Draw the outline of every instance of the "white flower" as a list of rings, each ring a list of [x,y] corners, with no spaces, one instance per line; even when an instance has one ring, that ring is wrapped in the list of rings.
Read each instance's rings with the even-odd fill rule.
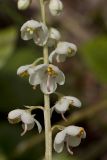
[[[40,22],[34,20],[30,20],[23,24],[22,28],[21,26],[21,38],[24,40],[28,40],[33,39],[35,43],[36,44],[40,46],[42,46],[46,44],[48,37],[48,30],[47,26]]]
[[[34,72],[35,66],[33,64],[29,64],[29,65],[22,66],[18,68],[17,72],[17,76],[18,75],[22,77],[25,77],[30,75]]]
[[[54,46],[56,43],[57,45],[57,42],[61,39],[61,35],[59,31],[55,28],[50,28],[49,33],[49,37],[47,43],[49,47]]]
[[[50,0],[49,7],[50,12],[53,16],[57,16],[60,15],[63,9],[63,2],[62,4],[61,0]]]
[[[49,57],[49,60],[52,64],[53,59],[56,58],[57,62],[64,62],[65,61],[67,57],[71,57],[75,55],[77,51],[77,48],[75,44],[67,42],[60,42],[57,44],[57,48],[51,53]]]
[[[10,112],[9,111],[8,118],[9,122],[13,124],[18,123],[22,121],[22,126],[24,130],[21,134],[22,137],[27,131],[32,129],[33,128],[35,123],[37,124],[38,129],[39,133],[40,133],[42,129],[41,124],[33,117],[36,115],[31,115],[31,112],[28,110],[16,109],[14,110]]]
[[[57,153],[59,153],[63,151],[64,145],[64,141],[66,144],[67,149],[70,154],[74,154],[73,153],[70,149],[70,147],[76,147],[81,143],[81,139],[84,138],[86,138],[86,133],[84,129],[85,128],[74,126],[69,126],[67,127],[63,130],[56,134],[54,142],[54,148]]]
[[[23,10],[27,9],[30,5],[31,4],[31,0],[18,0],[17,7],[18,5],[18,9]]]
[[[71,96],[62,96],[64,97],[60,97],[62,98],[58,101],[56,103],[53,107],[53,111],[55,109],[56,112],[61,114],[63,119],[66,120],[65,116],[64,118],[64,113],[68,110],[70,105],[73,106],[77,107],[81,107],[81,103],[80,100],[75,97]]]
[[[34,73],[30,75],[29,80],[29,82],[30,84],[35,86],[40,84],[41,90],[44,91],[42,92],[46,94],[50,94],[52,93],[56,90],[57,86],[57,82],[59,85],[63,85],[65,82],[65,77],[62,71],[60,70],[59,69],[59,68],[53,65],[49,64],[40,64],[42,65],[38,65],[35,69]]]

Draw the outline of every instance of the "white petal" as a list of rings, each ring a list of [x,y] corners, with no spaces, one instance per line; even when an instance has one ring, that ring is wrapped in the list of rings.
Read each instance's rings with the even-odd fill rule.
[[[69,99],[70,104],[76,107],[81,107],[81,102],[78,98],[71,96],[64,96],[63,98],[67,99],[68,101]]]
[[[47,43],[49,47],[51,47],[55,45],[61,38],[61,35],[59,31],[55,28],[50,28],[49,33],[49,37]]]
[[[31,66],[32,65],[27,65],[19,67],[17,71],[17,75],[19,75],[28,70]]]
[[[27,124],[23,124],[23,128],[24,130],[21,134],[22,137],[27,131],[29,129],[27,128]]]
[[[68,109],[69,105],[69,101],[68,101],[65,99],[61,98],[54,106],[56,112],[61,113],[65,113]]]
[[[62,152],[64,145],[65,133],[66,132],[62,131],[58,133],[57,133],[54,140],[54,148],[57,153],[58,153]]]
[[[41,25],[38,21],[32,20],[28,20],[30,21],[25,22],[21,28],[21,38],[24,40],[29,40],[33,38],[33,34],[30,34],[27,30],[27,28],[31,28],[34,32],[37,28],[41,27]]]
[[[70,136],[67,142],[69,146],[74,147],[80,146],[79,145],[81,142],[81,138],[77,137],[74,137]]]
[[[63,85],[65,82],[65,76],[63,72],[59,70],[59,73],[57,77],[56,78],[56,82],[61,85]]]
[[[41,24],[41,28],[40,26],[36,31],[33,36],[34,41],[37,45],[42,46],[46,44],[48,37],[48,30],[47,25],[46,27],[43,23],[39,23]]]
[[[86,133],[84,129],[84,132],[82,136],[80,137],[84,139],[85,137],[86,139]]]
[[[58,41],[60,40],[61,36],[60,32],[55,28],[51,28],[50,31],[50,35],[48,36],[52,39],[54,39]]]
[[[54,58],[56,58],[56,54],[57,56],[55,49],[54,51],[50,53],[49,58],[50,63],[52,63]]]
[[[36,85],[40,84],[43,80],[45,75],[45,73],[47,66],[46,64],[42,64],[37,66],[36,66],[34,70],[34,73],[30,75],[29,79],[29,83],[32,85]]]
[[[34,120],[38,128],[38,132],[41,133],[42,129],[42,127],[40,123],[39,124],[39,120],[38,122],[35,118]]]
[[[57,75],[56,78],[55,78],[57,83],[61,85],[63,85],[65,82],[65,76],[63,72],[57,67],[51,64],[49,66],[55,71]]]
[[[27,124],[27,129],[28,131],[33,129],[35,124],[34,121],[33,123]]]
[[[71,53],[71,54],[69,55],[74,56],[77,50],[77,48],[75,44],[67,42],[59,42],[57,46],[56,51],[58,54],[64,54],[68,55],[68,49],[70,48],[72,52]]]
[[[12,123],[17,123],[21,121],[21,114],[22,114],[24,110],[18,109],[16,109],[14,110],[10,112],[9,111],[8,118],[9,122]]]
[[[25,124],[30,124],[34,123],[34,118],[31,114],[30,112],[25,110],[21,116],[21,121]]]
[[[18,0],[17,6],[18,4],[18,9],[23,10],[27,9],[29,6],[31,2],[31,0]]]
[[[29,40],[33,38],[33,34],[32,36],[29,32],[23,31],[21,33],[21,38],[24,40]]]
[[[60,15],[63,9],[63,3],[59,0],[50,0],[49,7],[49,9],[51,13],[53,16],[57,16]]]
[[[64,54],[60,55],[57,55],[56,59],[58,63],[60,62],[64,62],[66,59],[66,55],[62,55]]]
[[[22,25],[21,30],[22,31],[24,31],[25,29],[25,32],[28,27],[33,29],[34,30],[37,28],[41,27],[41,23],[37,21],[33,20],[30,20],[26,22]]]
[[[66,133],[67,134],[71,136],[75,136],[74,137],[79,135],[79,134],[82,128],[83,131],[83,128],[81,127],[75,126],[71,125],[73,126],[69,126],[64,129]]]
[[[51,94],[51,93],[55,92],[55,91],[57,87],[56,81],[55,78],[51,77],[50,78],[50,82],[48,83],[50,83],[48,87],[47,85],[47,81],[48,79],[47,78],[43,79],[42,84],[41,82],[40,87],[43,93],[47,94]]]

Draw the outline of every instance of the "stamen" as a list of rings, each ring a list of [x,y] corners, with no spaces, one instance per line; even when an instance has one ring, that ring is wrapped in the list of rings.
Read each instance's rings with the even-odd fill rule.
[[[24,130],[21,134],[22,137],[27,131],[27,124],[24,124]]]
[[[29,75],[28,71],[25,71],[19,74],[21,75],[19,76],[24,77],[28,77]]]
[[[62,118],[64,121],[68,121],[67,120],[63,113],[61,113]]]
[[[71,150],[69,145],[67,141],[66,143],[66,147],[68,152],[72,155],[73,155],[73,154],[72,150]]]
[[[27,33],[28,32],[32,35],[34,32],[33,28],[28,27],[27,29]]]
[[[47,69],[48,75],[55,77],[57,76],[57,73],[49,66]]]
[[[84,130],[85,129],[81,128],[79,133],[78,136],[79,137],[80,137],[84,134]]]

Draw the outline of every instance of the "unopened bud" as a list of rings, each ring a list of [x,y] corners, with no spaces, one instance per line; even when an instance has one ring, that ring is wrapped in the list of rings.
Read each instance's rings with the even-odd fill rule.
[[[63,3],[59,0],[50,0],[49,7],[50,11],[53,16],[57,16],[60,15],[63,9]]]
[[[19,10],[24,10],[28,8],[30,6],[31,0],[18,0],[18,1],[17,5]]]

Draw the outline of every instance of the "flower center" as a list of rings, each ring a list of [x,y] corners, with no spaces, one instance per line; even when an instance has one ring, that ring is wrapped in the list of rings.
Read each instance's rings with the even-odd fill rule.
[[[67,51],[68,51],[68,56],[71,56],[72,54],[72,49],[69,47]]]
[[[56,77],[57,75],[57,73],[52,69],[53,68],[49,66],[47,69],[48,75],[51,76]]]
[[[30,34],[31,36],[34,32],[34,29],[30,27],[27,27],[27,32],[31,33]]]
[[[84,130],[85,129],[81,128],[79,133],[78,136],[79,137],[80,137],[84,134]]]
[[[19,74],[21,75],[19,76],[24,77],[28,77],[29,75],[28,71],[25,71]]]

